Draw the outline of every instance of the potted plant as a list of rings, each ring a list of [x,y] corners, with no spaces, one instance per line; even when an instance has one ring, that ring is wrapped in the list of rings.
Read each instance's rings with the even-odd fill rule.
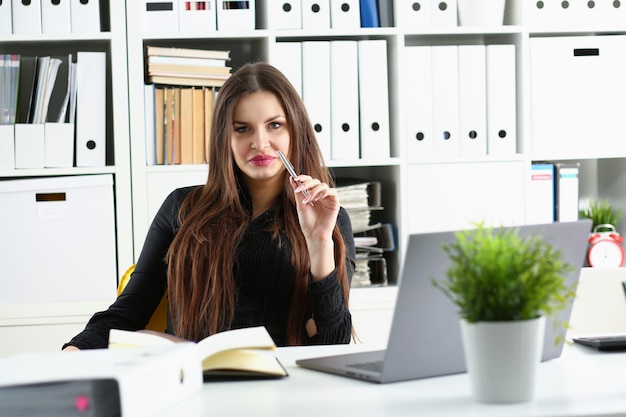
[[[579,211],[579,217],[584,218],[592,219],[592,230],[595,230],[599,226],[598,232],[605,231],[602,226],[605,225],[611,225],[617,228],[617,225],[621,217],[622,211],[620,210],[615,210],[611,203],[607,199],[600,201],[594,200],[590,200],[587,207],[584,208]]]
[[[575,295],[575,289],[566,286],[565,275],[572,270],[572,266],[563,261],[561,253],[538,235],[521,237],[515,229],[494,229],[480,224],[474,229],[457,232],[455,241],[442,247],[452,261],[444,280],[432,282],[459,307],[464,349],[472,396],[479,401],[492,402],[519,402],[532,400],[534,393],[535,368],[540,364],[546,318],[565,307],[569,299]]]

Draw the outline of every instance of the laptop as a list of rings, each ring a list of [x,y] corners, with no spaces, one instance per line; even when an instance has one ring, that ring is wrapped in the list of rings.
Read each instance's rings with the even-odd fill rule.
[[[430,278],[445,279],[450,260],[442,248],[442,244],[453,242],[455,238],[455,231],[414,234],[409,236],[398,285],[398,293],[387,348],[383,350],[301,359],[295,362],[304,368],[380,383],[385,383],[466,372],[458,309],[439,289],[433,286]],[[585,257],[592,222],[587,219],[580,221],[505,227],[518,229],[521,236],[532,234],[539,234],[556,249],[561,250],[564,260],[576,268],[566,276],[567,285],[576,285]],[[557,328],[547,321],[542,360],[549,360],[561,356],[566,330],[562,325]],[[558,313],[558,322],[568,322],[572,307],[573,299],[567,307]],[[555,343],[556,334],[560,334],[559,343]]]

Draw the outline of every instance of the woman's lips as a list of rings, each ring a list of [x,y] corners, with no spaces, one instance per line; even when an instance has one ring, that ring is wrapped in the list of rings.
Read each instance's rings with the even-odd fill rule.
[[[275,158],[269,155],[260,155],[253,157],[250,161],[253,165],[258,166],[266,166],[272,163],[275,159]]]

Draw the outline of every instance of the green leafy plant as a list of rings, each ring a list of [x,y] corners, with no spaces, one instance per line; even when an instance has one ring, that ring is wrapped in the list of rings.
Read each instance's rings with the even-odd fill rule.
[[[575,288],[569,288],[566,284],[564,275],[573,270],[572,266],[562,260],[562,254],[537,235],[520,237],[516,229],[495,229],[479,224],[476,229],[457,232],[455,241],[442,246],[452,262],[447,271],[447,279],[438,281],[433,279],[433,284],[439,288],[459,307],[461,317],[471,323],[482,321],[506,321],[532,319],[544,315],[548,318],[555,312],[565,307],[569,299],[575,296]]]
[[[615,210],[613,206],[609,203],[608,198],[601,201],[590,200],[587,208],[580,210],[579,215],[582,218],[587,218],[593,221],[592,230],[597,226],[605,224],[609,224],[616,227],[622,214],[622,210]],[[599,232],[604,231],[600,227]]]

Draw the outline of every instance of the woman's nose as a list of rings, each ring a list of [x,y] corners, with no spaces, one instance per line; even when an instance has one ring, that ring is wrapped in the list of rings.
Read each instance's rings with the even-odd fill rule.
[[[258,133],[253,136],[252,141],[252,148],[255,149],[262,150],[269,146],[270,144],[269,139],[267,136],[266,132],[259,130]]]

